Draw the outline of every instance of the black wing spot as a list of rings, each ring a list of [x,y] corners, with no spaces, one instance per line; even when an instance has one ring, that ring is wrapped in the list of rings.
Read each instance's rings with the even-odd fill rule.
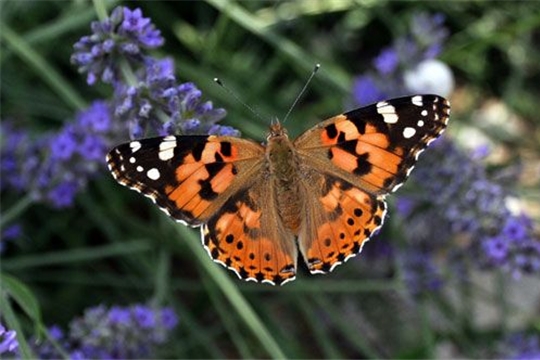
[[[229,234],[225,237],[225,241],[229,244],[233,243],[234,239],[234,235],[230,234]]]
[[[232,148],[231,143],[226,141],[227,142],[221,142],[220,149],[221,154],[226,157],[230,157],[232,154]]]
[[[334,139],[338,134],[337,128],[336,128],[335,124],[331,124],[327,126],[326,125],[325,129],[329,138],[332,139]]]
[[[358,142],[358,140],[349,140],[351,141],[346,141],[342,143],[339,144],[339,148],[340,148],[346,151],[351,154],[357,154],[356,149]]]
[[[191,151],[191,153],[195,161],[200,161],[202,157],[202,153],[203,153],[205,147],[205,143],[201,142],[199,142],[194,145]]]
[[[358,156],[357,161],[357,166],[353,171],[354,174],[359,175],[365,175],[369,173],[371,171],[372,167],[371,163],[369,163],[368,159],[369,155],[368,153],[364,153],[364,154]]]
[[[198,182],[201,187],[201,190],[199,194],[201,198],[207,200],[211,200],[215,199],[218,195],[213,189],[211,184],[209,181],[205,180],[199,180]]]

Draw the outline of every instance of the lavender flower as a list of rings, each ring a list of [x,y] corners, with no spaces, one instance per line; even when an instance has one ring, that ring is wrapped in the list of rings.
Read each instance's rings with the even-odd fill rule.
[[[433,254],[429,251],[412,246],[398,254],[398,258],[402,269],[405,284],[408,291],[414,296],[418,296],[424,293],[436,291],[442,287],[443,283],[441,272],[438,265],[434,264]]]
[[[362,105],[371,104],[388,97],[388,96],[379,89],[383,86],[379,86],[377,82],[374,75],[368,74],[359,76],[354,80],[353,85],[353,94],[355,102]]]
[[[143,64],[146,59],[144,50],[160,47],[164,41],[159,32],[147,17],[143,19],[141,9],[131,10],[125,7],[117,7],[104,22],[93,22],[91,26],[93,31],[92,35],[81,38],[74,46],[75,51],[71,58],[72,63],[78,66],[81,73],[87,73],[87,81],[89,85],[95,84],[98,79],[106,83],[116,83],[120,78],[120,60],[125,59],[132,66]]]
[[[108,309],[103,305],[87,309],[82,317],[72,320],[69,325],[69,332],[65,335],[61,329],[55,326],[49,329],[49,333],[72,358],[79,359],[91,358],[106,359],[143,358],[158,357],[159,346],[165,344],[169,337],[170,332],[178,325],[178,319],[172,308],[153,308],[143,305],[137,304],[129,307],[114,306]],[[36,346],[34,351],[41,358],[56,358],[61,357],[50,343],[45,342]]]
[[[112,13],[111,17],[102,22],[92,22],[93,34],[82,38],[75,46],[75,52],[72,57],[72,62],[79,66],[79,72],[88,72],[88,81],[91,85],[99,78],[114,86],[114,95],[111,103],[114,108],[115,120],[126,124],[131,139],[157,135],[162,136],[174,134],[211,134],[239,136],[239,132],[232,128],[215,124],[227,114],[224,109],[214,108],[211,102],[202,100],[202,92],[192,83],[178,84],[174,74],[175,65],[172,59],[158,60],[146,54],[147,50],[161,46],[163,42],[159,31],[154,28],[149,19],[143,17],[140,9],[133,10],[123,7],[118,7]],[[126,77],[126,72],[133,75]],[[120,63],[124,65],[121,72]]]
[[[491,180],[484,168],[478,161],[470,158],[448,140],[440,139],[424,157],[411,178],[412,185],[423,190],[410,196],[407,200],[409,204],[401,214],[404,218],[408,228],[407,236],[417,243],[440,249],[452,246],[452,237],[458,236],[469,239],[467,248],[462,249],[467,256],[471,257],[472,262],[484,269],[499,268],[505,269],[517,277],[522,273],[533,274],[540,272],[540,243],[534,235],[532,221],[524,214],[515,214],[507,205],[513,190]],[[458,256],[450,251],[448,256]]]
[[[540,359],[540,336],[537,334],[529,334],[522,332],[517,332],[509,335],[504,338],[500,345],[495,358],[502,358],[518,360]]]
[[[0,355],[4,354],[8,352],[15,353],[18,348],[19,344],[16,338],[16,332],[12,330],[6,331],[5,327],[0,323]]]
[[[373,61],[374,71],[369,71],[357,77],[353,83],[353,100],[360,105],[365,105],[388,98],[403,96],[413,93],[436,93],[446,97],[452,90],[454,85],[453,75],[447,65],[435,59],[442,52],[442,44],[448,35],[448,30],[443,27],[444,17],[441,13],[431,16],[425,13],[418,13],[412,17],[409,35],[395,39],[392,46],[383,48],[379,54]]]
[[[162,45],[163,39],[149,19],[143,17],[140,9],[131,10],[124,7],[118,7],[112,12],[111,17],[102,22],[92,22],[92,34],[84,37],[76,44],[72,60],[79,67],[79,71],[88,73],[88,83],[93,84],[98,78],[113,85],[114,93],[111,101],[96,101],[87,109],[77,115],[74,123],[68,123],[56,133],[51,133],[32,138],[26,131],[14,127],[10,121],[1,123],[2,135],[0,169],[5,177],[0,185],[0,189],[12,189],[30,194],[34,201],[45,202],[57,208],[72,207],[75,196],[104,166],[104,156],[112,146],[127,139],[129,134],[132,138],[139,138],[147,135],[200,134],[239,136],[238,130],[217,124],[225,115],[225,109],[214,108],[211,102],[202,100],[202,92],[192,83],[178,84],[174,75],[174,63],[171,59],[156,60],[145,52]],[[124,75],[130,72],[134,78]]]
[[[1,187],[31,194],[35,201],[44,201],[55,207],[60,208],[71,206],[75,196],[86,184],[91,177],[95,175],[96,171],[103,167],[103,159],[108,149],[112,146],[115,137],[113,129],[109,107],[105,102],[97,101],[84,111],[77,114],[74,124],[70,122],[56,133],[45,134],[33,140],[26,132],[15,128],[10,122],[2,122],[2,136],[7,140],[2,143],[2,158],[0,165],[2,172],[7,175]]]
[[[139,80],[135,86],[122,85],[117,87],[115,92],[116,106],[115,114],[118,120],[123,121],[129,124],[131,138],[139,138],[145,136],[149,131],[161,136],[175,134],[210,134],[220,128],[215,123],[223,118],[226,113],[224,109],[214,109],[211,102],[201,102],[202,92],[192,83],[185,83],[178,85],[174,75],[174,62],[170,59],[147,61],[147,65],[140,69],[137,75]],[[229,135],[238,136],[239,132],[234,130]]]

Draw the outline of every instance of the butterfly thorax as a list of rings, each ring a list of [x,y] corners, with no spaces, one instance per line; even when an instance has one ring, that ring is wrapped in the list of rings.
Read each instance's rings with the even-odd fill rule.
[[[299,165],[298,156],[292,142],[289,138],[286,129],[284,129],[278,121],[271,125],[266,148],[266,157],[268,173],[274,190],[275,200],[280,211],[280,215],[286,227],[295,234],[300,225],[302,204],[301,201],[299,185]]]

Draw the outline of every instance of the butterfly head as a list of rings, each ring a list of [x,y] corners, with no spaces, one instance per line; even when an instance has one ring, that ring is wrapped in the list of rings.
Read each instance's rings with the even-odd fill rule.
[[[274,139],[284,138],[284,139],[288,138],[288,133],[287,131],[282,125],[277,118],[272,121],[272,122],[270,126],[270,131],[267,137],[267,140]]]

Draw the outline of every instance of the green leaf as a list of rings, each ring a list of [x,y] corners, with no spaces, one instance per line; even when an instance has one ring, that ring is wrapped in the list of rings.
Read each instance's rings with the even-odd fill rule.
[[[34,322],[41,322],[41,313],[38,301],[31,291],[26,285],[10,275],[0,274],[0,282],[2,285],[2,290],[6,292],[23,310]]]

